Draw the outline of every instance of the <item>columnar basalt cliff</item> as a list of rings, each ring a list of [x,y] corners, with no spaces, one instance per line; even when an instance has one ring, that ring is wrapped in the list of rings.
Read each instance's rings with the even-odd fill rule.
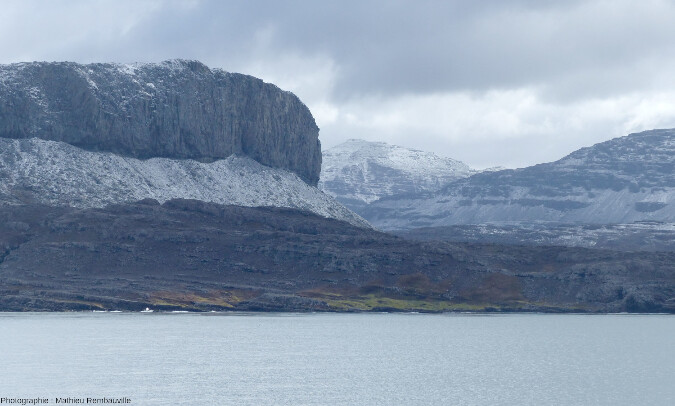
[[[308,108],[294,95],[254,77],[211,69],[197,61],[174,60],[156,64],[95,64],[83,65],[69,62],[51,63],[23,63],[0,66],[0,138],[37,138],[65,142],[90,151],[105,151],[137,158],[162,157],[211,161],[235,154],[248,156],[267,166],[291,170],[312,186],[317,184],[321,166],[321,153],[317,126]]]

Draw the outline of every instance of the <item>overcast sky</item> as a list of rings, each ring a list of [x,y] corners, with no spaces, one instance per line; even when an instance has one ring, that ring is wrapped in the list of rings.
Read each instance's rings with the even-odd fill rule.
[[[544,0],[421,1],[310,0],[298,1],[264,0],[228,1],[92,0],[34,1],[3,1],[0,13],[0,64],[25,61],[128,62],[156,62],[173,58],[198,59],[213,68],[250,74],[294,92],[310,108],[321,130],[320,137],[324,150],[352,137],[386,142],[434,152],[463,161],[476,168],[495,166],[518,167],[555,160],[581,147],[640,130],[675,127],[675,0],[548,1]]]

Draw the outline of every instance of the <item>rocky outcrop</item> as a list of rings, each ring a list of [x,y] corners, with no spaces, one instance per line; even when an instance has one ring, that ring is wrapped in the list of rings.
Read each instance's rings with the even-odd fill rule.
[[[223,310],[227,309],[305,311],[402,310],[431,311],[465,310],[574,311],[601,312],[631,311],[675,313],[675,253],[622,252],[556,247],[529,247],[411,241],[293,209],[226,206],[192,200],[170,200],[161,205],[150,199],[133,204],[112,205],[102,209],[83,209],[35,205],[0,206],[0,310],[26,310],[145,309]]]
[[[508,245],[561,246],[607,249],[619,251],[675,251],[675,223],[651,222],[647,221],[624,224],[589,224],[577,223],[565,224],[536,222],[532,223],[476,224],[455,225],[442,227],[426,227],[399,231],[397,234],[405,238],[424,241],[472,242]]]
[[[0,66],[0,138],[38,138],[64,142],[91,151],[105,151],[142,159],[158,157],[212,161],[235,154],[246,155],[267,166],[291,170],[312,186],[318,182],[321,164],[321,155],[317,126],[309,110],[296,96],[254,77],[211,69],[199,62],[177,60],[154,64],[94,64],[84,65],[66,62],[54,63],[23,63]]]

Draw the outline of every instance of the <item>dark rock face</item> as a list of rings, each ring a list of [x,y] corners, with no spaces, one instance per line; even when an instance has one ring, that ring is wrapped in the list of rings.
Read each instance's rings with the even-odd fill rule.
[[[0,138],[38,138],[65,142],[91,151],[106,151],[139,158],[163,157],[209,161],[240,153],[268,166],[291,170],[311,185],[317,185],[321,164],[321,154],[317,126],[309,110],[296,96],[254,77],[210,69],[199,62],[178,60],[154,64],[122,65],[113,64],[27,63],[0,66]]]
[[[470,242],[508,245],[565,246],[607,249],[622,251],[675,251],[675,227],[672,223],[650,222],[637,222],[628,224],[572,224],[538,223],[459,225],[440,227],[429,227],[398,231],[396,234],[409,239],[423,241]]]
[[[675,253],[637,253],[557,247],[529,247],[411,241],[293,209],[226,206],[192,200],[170,200],[161,205],[151,199],[132,204],[110,206],[104,209],[82,209],[36,205],[0,206],[0,310],[59,310],[116,309],[139,310],[144,308],[202,310],[218,309],[296,311],[403,310],[432,311],[462,310],[575,311],[604,312],[608,311],[675,312]]]

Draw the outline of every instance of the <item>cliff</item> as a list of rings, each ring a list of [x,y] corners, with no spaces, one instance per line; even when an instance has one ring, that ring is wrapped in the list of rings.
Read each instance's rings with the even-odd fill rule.
[[[90,151],[107,152],[142,159],[157,157],[198,160],[206,162],[224,158],[234,154],[249,156],[264,165],[293,171],[311,185],[317,185],[321,166],[321,154],[317,126],[308,108],[294,95],[254,77],[211,69],[199,62],[176,60],[155,64],[95,64],[83,65],[69,62],[47,63],[23,63],[0,66],[0,138],[36,138],[64,142]]]

